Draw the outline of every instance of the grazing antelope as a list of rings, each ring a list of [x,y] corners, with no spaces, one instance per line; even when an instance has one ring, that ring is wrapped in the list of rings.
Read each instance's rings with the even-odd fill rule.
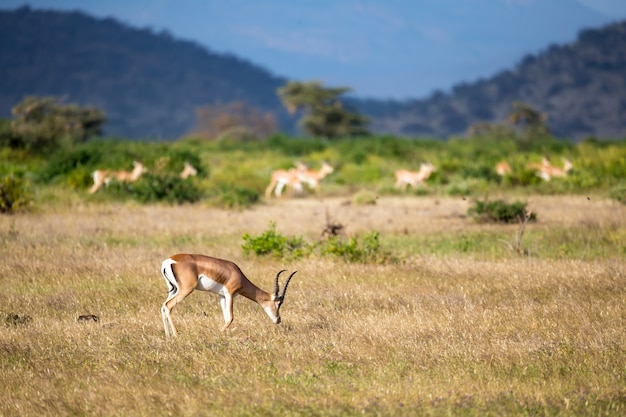
[[[537,172],[541,171],[541,169],[545,167],[550,166],[550,163],[547,158],[543,157],[541,163],[533,162],[528,162],[526,166],[528,169],[532,169],[537,171]]]
[[[312,170],[308,169],[306,165],[301,163],[297,163],[297,171],[300,181],[308,184],[314,191],[319,191],[319,185],[320,181],[324,179],[328,175],[334,171],[333,167],[329,164],[327,162],[323,162],[321,168],[318,170]]]
[[[189,162],[185,162],[184,167],[182,171],[179,175],[181,179],[186,179],[191,176],[195,176],[197,175],[197,171]]]
[[[512,169],[510,165],[506,161],[502,161],[498,163],[497,164],[495,169],[497,174],[498,175],[503,177],[506,175],[510,175],[512,171]]]
[[[139,179],[139,178],[146,170],[145,166],[141,163],[135,160],[133,163],[134,168],[131,172],[125,171],[119,171],[97,170],[92,173],[92,176],[94,183],[89,192],[93,194],[99,190],[104,185],[108,185],[112,179],[122,182],[133,182]]]
[[[288,170],[276,170],[272,172],[270,184],[268,186],[265,191],[265,197],[268,198],[271,196],[272,190],[274,190],[276,197],[281,197],[283,189],[287,187],[296,192],[301,192],[303,188],[300,178],[296,169],[292,168]]]
[[[279,291],[279,276],[284,270],[279,271],[276,276],[274,292],[270,294],[250,282],[237,265],[230,261],[203,255],[191,254],[177,254],[163,261],[161,271],[169,289],[168,297],[162,306],[161,311],[166,337],[178,335],[171,317],[171,312],[174,307],[195,290],[212,292],[219,295],[222,310],[225,323],[221,330],[225,331],[231,324],[233,320],[233,300],[235,296],[240,295],[258,303],[275,325],[281,322],[280,313],[289,281],[297,271],[292,272],[286,281],[281,294]]]
[[[536,169],[536,175],[540,177],[546,181],[550,181],[554,177],[558,178],[562,178],[566,177],[568,173],[573,167],[572,162],[568,159],[563,158],[563,169],[552,165],[548,159],[544,157],[541,164],[534,163],[528,164],[528,167]]]
[[[430,163],[422,163],[418,172],[411,171],[405,170],[399,170],[395,172],[396,180],[395,187],[404,190],[410,185],[415,186],[420,185],[426,187],[428,186],[425,182],[430,176],[432,172],[436,171],[435,166]]]

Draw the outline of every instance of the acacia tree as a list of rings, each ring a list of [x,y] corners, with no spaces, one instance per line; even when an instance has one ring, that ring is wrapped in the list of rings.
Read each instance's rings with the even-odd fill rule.
[[[314,81],[304,83],[292,81],[277,90],[284,105],[292,115],[301,110],[305,113],[300,122],[303,129],[311,135],[332,138],[350,136],[365,135],[369,133],[366,127],[369,122],[369,119],[355,112],[350,111],[345,108],[339,98],[343,94],[352,90],[346,87],[326,88],[320,82]]]
[[[513,109],[507,119],[508,123],[516,128],[520,129],[522,133],[522,139],[526,142],[533,142],[539,138],[544,137],[550,134],[549,130],[546,124],[548,115],[539,111],[527,104],[519,102],[514,102],[512,105]]]
[[[105,119],[104,113],[99,109],[94,107],[84,107],[74,104],[62,104],[52,97],[37,97],[31,96],[26,98],[12,109],[14,118],[11,122],[11,134],[9,146],[22,147],[38,150],[49,150],[62,144],[64,140],[71,143],[76,142],[83,142],[93,136],[97,136],[103,133],[101,129]]]

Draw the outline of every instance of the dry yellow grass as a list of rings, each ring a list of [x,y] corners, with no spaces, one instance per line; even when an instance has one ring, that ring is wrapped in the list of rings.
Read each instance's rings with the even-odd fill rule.
[[[387,265],[348,264],[332,258],[310,257],[298,260],[242,258],[242,233],[260,234],[274,220],[280,233],[318,239],[326,221],[326,210],[351,233],[378,231],[382,236],[455,235],[499,228],[512,235],[516,226],[479,225],[464,217],[469,203],[461,199],[389,198],[367,206],[346,205],[344,199],[300,199],[275,202],[234,213],[198,205],[177,207],[124,205],[106,206],[75,204],[70,208],[0,218],[0,313],[31,317],[29,322],[0,324],[0,415],[449,415],[622,415],[626,408],[626,263],[623,256],[581,260],[572,255],[564,259],[513,255],[491,259],[471,255],[446,256],[405,251],[401,262]],[[217,298],[195,292],[173,311],[180,337],[172,341],[164,338],[159,309],[166,296],[166,286],[159,272],[160,260],[177,252],[198,252],[235,260],[255,283],[268,290],[278,269],[299,270],[289,287],[280,325],[275,327],[256,304],[236,298],[233,329],[221,334],[222,317]],[[574,232],[592,227],[624,233],[626,221],[625,207],[607,201],[574,197],[529,197],[528,204],[541,218],[532,229],[570,229]],[[99,323],[75,321],[80,314],[96,314]]]

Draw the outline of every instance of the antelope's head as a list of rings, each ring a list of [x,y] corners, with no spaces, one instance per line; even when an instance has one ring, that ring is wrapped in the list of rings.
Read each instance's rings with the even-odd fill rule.
[[[324,161],[320,170],[320,171],[326,175],[330,174],[334,172],[334,168],[328,163]]]
[[[563,158],[564,168],[562,169],[566,172],[568,172],[573,169],[573,165],[571,161],[571,160]]]
[[[426,177],[424,178],[428,178],[432,172],[433,172],[437,171],[436,167],[431,163],[429,162],[425,162],[420,165],[420,172],[424,174]]]
[[[137,174],[135,175],[140,175],[145,172],[146,172],[146,168],[145,167],[141,162],[137,161],[133,161],[133,173]]]
[[[279,281],[279,276],[287,270],[282,270],[277,273],[275,280],[275,287],[274,292],[271,299],[271,304],[264,308],[269,317],[271,318],[274,324],[278,324],[281,322],[280,313],[280,308],[283,304],[286,291],[290,281],[297,271],[295,271],[287,278],[281,294],[280,290]]]

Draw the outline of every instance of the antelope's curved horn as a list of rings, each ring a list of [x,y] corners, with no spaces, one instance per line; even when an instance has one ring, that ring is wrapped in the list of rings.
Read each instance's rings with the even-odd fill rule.
[[[281,295],[280,298],[284,298],[287,288],[291,279],[296,273],[298,271],[294,271],[289,277],[286,282]]]
[[[275,288],[274,293],[277,297],[279,293],[279,277],[282,273],[286,271],[287,270],[282,270],[278,272],[275,279]]]

